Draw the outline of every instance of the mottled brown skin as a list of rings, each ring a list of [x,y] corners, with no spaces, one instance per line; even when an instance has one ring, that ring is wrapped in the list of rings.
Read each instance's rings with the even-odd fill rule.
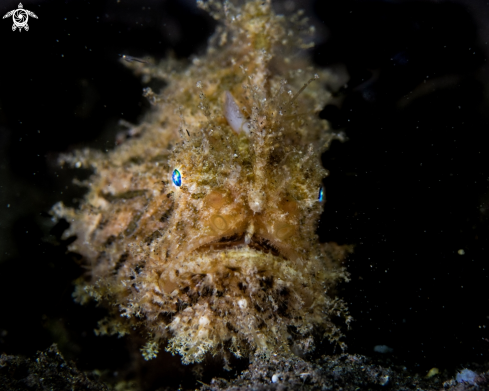
[[[141,349],[146,360],[155,357],[160,346],[167,342],[167,350],[181,355],[184,363],[199,362],[208,353],[231,351],[238,356],[256,351],[267,354],[277,350],[308,352],[313,348],[315,336],[337,341],[342,334],[330,319],[338,315],[350,320],[343,302],[330,296],[334,284],[348,276],[339,262],[346,250],[332,244],[320,245],[315,231],[323,207],[317,195],[327,172],[321,165],[320,156],[336,136],[317,114],[329,99],[323,82],[336,83],[333,76],[312,66],[302,50],[308,46],[298,33],[308,22],[298,14],[285,18],[274,14],[269,1],[247,1],[241,6],[212,1],[201,5],[221,21],[206,54],[182,70],[172,70],[171,60],[161,64],[132,63],[131,67],[146,78],[163,78],[169,85],[158,95],[145,90],[155,107],[142,124],[131,132],[138,135],[105,154],[87,150],[61,159],[75,166],[92,167],[95,172],[88,182],[88,193],[78,211],[59,204],[52,208],[56,217],[67,219],[71,225],[64,235],[77,237],[69,249],[83,255],[90,270],[89,278],[80,278],[74,295],[81,304],[92,298],[109,306],[112,315],[101,322],[98,333],[123,334],[135,328],[143,332],[149,342]],[[238,105],[248,131],[233,129],[225,112],[226,90]],[[174,168],[182,174],[182,186],[174,186],[171,178]],[[310,80],[318,77],[299,94],[299,90]]]

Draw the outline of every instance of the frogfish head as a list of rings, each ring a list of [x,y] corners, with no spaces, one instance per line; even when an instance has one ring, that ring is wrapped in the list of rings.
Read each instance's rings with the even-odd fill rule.
[[[189,135],[187,139],[174,150],[170,160],[173,209],[171,224],[173,234],[169,249],[171,256],[184,258],[195,252],[202,254],[209,251],[220,252],[231,248],[236,250],[243,249],[250,253],[266,253],[296,260],[309,251],[311,242],[316,240],[315,233],[317,221],[322,210],[322,202],[319,198],[323,178],[328,174],[319,161],[321,149],[313,144],[305,144],[300,133],[287,131],[287,120],[278,112],[287,108],[273,102],[263,105],[257,112],[253,121],[245,113],[253,109],[242,105],[243,111],[230,92],[225,91],[222,98],[221,121],[215,121],[213,126],[204,127]],[[181,179],[176,181],[174,175],[179,175]]]

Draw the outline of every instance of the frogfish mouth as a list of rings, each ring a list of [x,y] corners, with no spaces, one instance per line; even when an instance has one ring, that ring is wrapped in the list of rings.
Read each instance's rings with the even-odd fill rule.
[[[147,360],[155,357],[161,348],[181,355],[184,363],[199,362],[208,354],[232,352],[237,356],[258,352],[310,352],[317,341],[326,337],[342,346],[340,328],[332,321],[339,316],[348,323],[350,319],[345,304],[333,294],[338,280],[347,280],[347,273],[341,263],[348,249],[332,243],[319,244],[316,231],[324,200],[323,180],[328,174],[321,164],[321,155],[338,135],[317,115],[331,97],[327,89],[339,84],[340,78],[325,70],[315,68],[304,50],[309,47],[312,30],[300,12],[286,17],[275,14],[269,1],[221,2],[214,0],[198,4],[210,12],[220,23],[206,53],[185,65],[176,60],[133,62],[128,65],[146,81],[152,78],[164,79],[167,85],[158,95],[148,88],[143,92],[154,106],[140,124],[129,128],[130,138],[122,137],[118,146],[106,153],[86,149],[61,157],[61,163],[93,169],[93,175],[86,183],[89,191],[77,209],[59,203],[53,207],[53,216],[71,223],[63,237],[76,237],[68,249],[83,256],[88,272],[77,280],[74,298],[82,304],[92,299],[104,304],[110,314],[99,323],[98,333],[122,335],[140,331],[148,340],[140,349]]]

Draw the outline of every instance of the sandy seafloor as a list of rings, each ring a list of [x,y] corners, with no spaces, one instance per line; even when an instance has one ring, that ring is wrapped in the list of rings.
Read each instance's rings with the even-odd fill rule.
[[[470,385],[452,380],[465,367],[482,374],[489,369],[489,240],[489,66],[489,5],[484,1],[394,1],[344,0],[291,1],[277,8],[304,8],[319,31],[318,46],[311,52],[317,65],[347,68],[351,80],[335,94],[343,104],[326,106],[320,115],[348,136],[348,142],[335,142],[322,159],[330,175],[325,181],[327,203],[317,231],[321,240],[356,245],[347,265],[352,281],[339,287],[339,295],[347,301],[355,323],[345,332],[348,349],[345,357],[326,342],[306,358],[235,361],[232,371],[223,371],[220,359],[210,359],[201,365],[185,366],[166,352],[149,364],[142,361],[134,338],[95,337],[93,330],[105,311],[92,305],[82,307],[72,301],[72,281],[83,272],[77,254],[69,254],[60,236],[66,225],[52,225],[48,211],[59,200],[72,205],[84,190],[70,183],[73,177],[84,178],[90,173],[58,168],[57,154],[87,146],[100,149],[112,149],[121,119],[136,124],[149,105],[141,95],[144,85],[119,62],[120,54],[163,58],[171,50],[182,60],[203,50],[215,23],[191,0],[98,0],[48,1],[24,0],[23,5],[39,17],[29,19],[30,31],[12,31],[12,18],[0,19],[0,354],[0,389],[70,389],[103,389],[126,379],[125,389],[194,389],[200,387],[246,389],[468,389]],[[18,0],[0,2],[0,15],[17,8]],[[388,354],[373,351],[377,344],[391,348]],[[440,372],[426,381],[425,376],[432,367]],[[482,376],[477,379],[479,389],[486,387]],[[151,84],[155,91],[163,84]]]

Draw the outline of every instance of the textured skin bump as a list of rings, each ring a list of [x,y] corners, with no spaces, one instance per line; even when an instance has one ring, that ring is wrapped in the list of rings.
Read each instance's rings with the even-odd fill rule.
[[[169,59],[159,64],[131,62],[129,66],[144,79],[159,78],[168,83],[159,95],[148,89],[144,92],[154,106],[141,124],[130,130],[132,137],[105,154],[87,149],[62,158],[62,163],[94,169],[84,200],[77,210],[58,203],[53,209],[54,218],[65,218],[71,225],[63,236],[77,238],[68,248],[84,257],[89,274],[79,279],[74,295],[81,304],[93,299],[108,307],[109,316],[100,322],[98,332],[104,334],[125,334],[136,330],[148,338],[141,350],[146,359],[154,358],[161,348],[180,354],[184,363],[199,362],[208,354],[232,352],[238,356],[258,351],[267,354],[280,349],[286,352],[307,352],[313,349],[314,341],[326,337],[343,345],[339,328],[331,320],[340,315],[350,322],[345,304],[332,293],[336,283],[348,277],[340,263],[347,250],[334,244],[320,244],[315,232],[323,203],[318,200],[318,192],[327,173],[321,164],[321,154],[337,136],[317,114],[330,99],[324,84],[337,84],[335,76],[312,65],[303,50],[310,47],[308,34],[313,31],[300,13],[285,17],[274,14],[270,2],[253,0],[240,3],[200,2],[220,23],[205,54],[186,66]],[[181,185],[176,187],[171,177],[175,169],[181,173]],[[316,73],[320,77],[299,92]]]

